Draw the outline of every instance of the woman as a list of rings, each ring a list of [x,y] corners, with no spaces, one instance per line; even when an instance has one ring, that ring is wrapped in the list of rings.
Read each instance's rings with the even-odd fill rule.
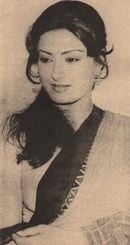
[[[129,119],[109,112],[105,112],[93,105],[91,97],[92,90],[97,83],[108,75],[108,66],[106,56],[113,51],[106,51],[106,31],[103,21],[95,9],[84,3],[77,1],[60,1],[46,9],[39,17],[33,25],[27,36],[26,45],[29,55],[26,72],[30,82],[41,83],[41,89],[34,102],[26,109],[11,116],[8,120],[8,140],[17,145],[19,150],[16,154],[17,160],[21,167],[21,185],[19,185],[19,196],[18,205],[15,201],[17,212],[15,212],[11,230],[5,230],[13,233],[12,238],[17,245],[42,244],[62,244],[66,245],[77,244],[129,244],[128,236],[130,221],[129,206],[130,200],[129,156],[130,136]],[[23,201],[23,210],[20,205]],[[9,237],[6,242],[10,241]]]

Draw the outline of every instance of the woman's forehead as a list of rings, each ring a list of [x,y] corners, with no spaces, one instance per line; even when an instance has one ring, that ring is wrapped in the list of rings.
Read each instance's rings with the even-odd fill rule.
[[[65,52],[69,50],[80,50],[86,52],[86,48],[84,44],[71,32],[65,29],[57,29],[59,30],[55,30],[49,31],[43,34],[40,39],[38,46],[38,50],[43,50],[47,51],[51,53],[61,52]]]

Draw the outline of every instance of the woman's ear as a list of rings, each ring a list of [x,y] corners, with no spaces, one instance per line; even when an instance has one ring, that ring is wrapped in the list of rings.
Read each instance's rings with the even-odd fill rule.
[[[95,63],[94,76],[94,81],[93,88],[98,85],[100,85],[102,78],[101,79],[102,69],[102,65],[96,62]]]
[[[30,69],[30,76],[32,80],[35,84],[41,84],[40,76],[39,73],[37,64],[33,64]]]
[[[101,76],[102,70],[102,65],[97,62],[95,62],[95,75],[100,76]]]
[[[96,57],[95,64],[95,74],[97,74],[100,78],[101,80],[106,78],[108,75],[108,66],[107,61],[105,56],[101,55],[97,58]]]

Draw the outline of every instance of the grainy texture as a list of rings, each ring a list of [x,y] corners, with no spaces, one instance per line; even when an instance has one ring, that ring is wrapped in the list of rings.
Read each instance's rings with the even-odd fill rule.
[[[40,85],[32,85],[27,79],[25,75],[25,70],[27,58],[28,55],[25,49],[24,42],[28,27],[35,21],[36,17],[48,6],[57,1],[54,0],[27,0],[23,1],[13,0],[0,0],[0,31],[1,35],[0,40],[0,113],[0,125],[7,116],[11,113],[24,108],[33,100],[40,88]],[[108,78],[102,82],[102,84],[93,91],[93,101],[100,107],[104,109],[130,116],[130,36],[130,13],[129,15],[130,7],[130,0],[88,0],[84,0],[84,2],[89,3],[97,9],[103,18],[108,32],[108,50],[113,44],[114,51],[109,58],[110,73]],[[8,175],[8,183],[15,182],[20,190],[20,182],[21,170],[18,166],[14,166],[14,160],[12,154],[8,159],[8,163],[4,165],[4,160],[5,158],[4,153],[0,155],[1,162],[0,163],[0,177],[3,182],[2,176],[5,174]],[[12,209],[12,216],[5,215],[5,223],[10,225],[14,222],[13,215],[16,216],[16,222],[21,222],[21,194],[12,187],[12,201],[7,205],[7,209]],[[125,238],[124,235],[122,243],[117,243],[114,240],[109,243],[101,243],[99,240],[97,244],[108,244],[112,245],[125,243]],[[6,196],[8,195],[3,188],[1,191],[3,199],[2,205],[5,205]],[[15,207],[14,209],[15,204],[20,211],[20,215],[18,216]],[[18,203],[16,203],[16,193],[19,193],[19,198]],[[113,221],[113,217],[110,217],[110,222]],[[117,234],[117,240],[121,241]],[[106,223],[102,225],[106,228]],[[89,233],[86,227],[87,232],[89,237]],[[91,240],[94,235],[90,236]],[[98,233],[95,239],[97,239]]]
[[[23,108],[32,101],[35,94],[31,89],[37,90],[39,86],[32,86],[27,80],[25,74],[25,70],[27,55],[24,45],[24,40],[29,26],[42,11],[42,10],[56,1],[52,0],[25,0],[23,3],[16,0],[0,0],[0,19],[1,17],[0,26],[0,30],[2,34],[0,40],[0,57],[1,55],[0,64],[0,112],[3,114]],[[104,81],[94,92],[94,100],[96,104],[104,108],[114,111],[118,111],[126,115],[130,115],[130,69],[129,71],[130,63],[130,36],[129,32],[130,22],[130,17],[129,13],[130,5],[130,0],[117,0],[111,1],[89,0],[84,2],[89,3],[97,9],[104,19],[108,33],[108,47],[109,49],[113,43],[115,50],[109,59],[110,61],[110,73],[109,78]]]

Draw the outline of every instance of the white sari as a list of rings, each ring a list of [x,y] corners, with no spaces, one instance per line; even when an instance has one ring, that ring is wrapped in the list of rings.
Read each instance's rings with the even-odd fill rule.
[[[128,244],[128,240],[124,232],[125,223],[130,227],[130,145],[130,119],[126,117],[108,112],[106,112],[99,128],[88,159],[84,178],[74,199],[67,210],[52,223],[51,225],[70,231],[80,231],[84,233],[86,237],[87,244],[104,244],[119,245]],[[12,225],[19,222],[22,220],[28,222],[32,215],[35,208],[36,192],[38,183],[43,174],[51,163],[53,159],[52,159],[46,164],[37,169],[32,169],[25,161],[18,167],[15,162],[15,155],[12,149],[7,149],[7,155],[4,154],[4,162],[2,165],[2,170],[3,174],[1,186],[2,194],[2,201],[0,201],[0,213],[1,227]],[[24,202],[23,215],[22,214],[22,201]],[[53,157],[60,152],[57,150]]]

